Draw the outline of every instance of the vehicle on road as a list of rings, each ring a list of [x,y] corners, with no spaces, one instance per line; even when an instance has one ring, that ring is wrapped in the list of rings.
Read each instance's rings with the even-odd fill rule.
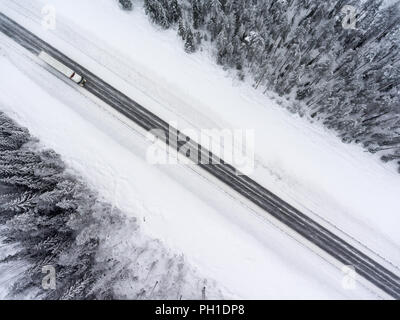
[[[61,73],[82,87],[86,84],[86,79],[82,76],[78,74],[73,70],[65,65],[61,62],[51,56],[47,53],[43,51],[42,51],[38,54],[39,58],[45,62],[53,68]]]

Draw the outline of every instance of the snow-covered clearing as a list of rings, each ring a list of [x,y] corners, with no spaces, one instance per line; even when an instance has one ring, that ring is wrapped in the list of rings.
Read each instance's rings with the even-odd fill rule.
[[[91,0],[16,1],[6,0],[0,3],[0,10],[167,121],[178,121],[179,127],[204,128],[250,128],[256,131],[256,169],[252,177],[285,200],[355,243],[392,270],[400,266],[398,199],[400,180],[393,167],[386,166],[356,146],[344,145],[333,135],[287,112],[273,101],[256,92],[247,84],[235,83],[211,61],[206,52],[188,56],[181,48],[182,44],[172,31],[161,31],[150,24],[139,6],[128,14],[120,11],[113,0],[97,0],[95,6]],[[244,204],[234,199],[220,186],[211,183],[192,168],[180,166],[151,166],[144,160],[147,143],[132,124],[122,122],[106,106],[85,94],[84,90],[58,79],[43,69],[37,59],[1,35],[0,85],[0,108],[24,125],[48,147],[53,148],[96,189],[109,201],[113,201],[122,211],[141,217],[144,230],[178,252],[182,252],[207,277],[215,279],[224,289],[227,297],[246,298],[366,298],[377,297],[360,285],[353,290],[346,290],[342,287],[343,275],[339,270],[271,224],[258,216]],[[41,9],[46,4],[55,5],[58,25],[53,32],[41,28]]]

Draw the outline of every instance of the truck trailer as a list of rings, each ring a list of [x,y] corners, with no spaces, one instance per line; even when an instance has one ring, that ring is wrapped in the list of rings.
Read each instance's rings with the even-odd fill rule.
[[[78,74],[73,70],[68,67],[61,62],[51,56],[45,52],[41,51],[38,56],[39,56],[39,58],[45,62],[53,68],[79,85],[83,87],[86,82],[86,81],[82,76]]]

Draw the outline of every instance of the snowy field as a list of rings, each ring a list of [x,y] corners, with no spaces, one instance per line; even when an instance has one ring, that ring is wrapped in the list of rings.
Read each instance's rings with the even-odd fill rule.
[[[247,84],[235,83],[213,63],[206,52],[189,56],[181,49],[182,45],[172,31],[161,31],[150,24],[138,6],[129,14],[123,12],[111,0],[85,1],[49,1],[57,10],[57,29],[49,32],[40,26],[42,1],[7,1],[0,3],[0,10],[167,121],[177,121],[180,127],[203,128],[254,128],[256,132],[256,169],[252,177],[267,188],[356,245],[390,269],[397,270],[400,263],[398,200],[400,180],[393,167],[386,166],[356,146],[344,145],[332,135],[288,113],[275,102],[256,92]],[[141,131],[85,92],[47,72],[39,61],[1,34],[0,108],[39,137],[45,146],[53,148],[107,200],[115,203],[122,211],[140,216],[143,228],[149,235],[158,238],[178,253],[182,252],[203,275],[216,280],[222,287],[226,297],[243,298],[374,298],[379,297],[359,284],[352,290],[343,288],[343,275],[340,270],[269,222],[208,177],[192,168],[180,166],[152,166],[145,161],[146,143]]]

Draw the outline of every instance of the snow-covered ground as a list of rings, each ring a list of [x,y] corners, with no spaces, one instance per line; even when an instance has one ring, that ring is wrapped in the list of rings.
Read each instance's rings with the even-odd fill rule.
[[[393,270],[400,266],[398,199],[400,180],[393,167],[386,166],[356,146],[344,145],[333,135],[288,113],[272,100],[255,91],[247,84],[235,83],[213,63],[206,52],[188,56],[181,48],[182,44],[173,31],[161,31],[150,24],[139,6],[130,14],[121,11],[112,0],[80,1],[4,1],[0,5],[0,10],[167,121],[177,121],[180,127],[205,128],[250,128],[256,131],[256,169],[252,177],[281,197],[341,235]],[[35,58],[0,34],[1,53],[0,108],[27,127],[49,147],[53,148],[96,189],[109,201],[113,201],[124,212],[141,215],[144,230],[178,252],[182,252],[205,276],[216,280],[223,288],[227,297],[244,298],[368,298],[376,296],[359,284],[355,289],[347,290],[342,286],[343,273],[335,267],[259,215],[220,186],[210,182],[210,178],[190,167],[176,166],[153,166],[144,161],[147,144],[135,126],[117,116],[104,105],[78,88],[48,73]],[[41,9],[46,4],[54,4],[57,14],[57,27],[53,32],[41,27]]]

